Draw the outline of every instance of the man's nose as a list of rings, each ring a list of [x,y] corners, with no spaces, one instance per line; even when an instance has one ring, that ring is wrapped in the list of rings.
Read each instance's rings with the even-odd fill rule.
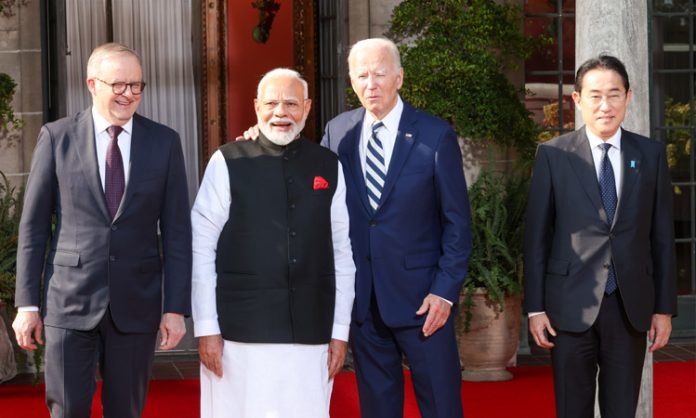
[[[277,116],[285,116],[287,112],[287,106],[284,102],[280,102],[275,106],[274,111],[274,115]]]

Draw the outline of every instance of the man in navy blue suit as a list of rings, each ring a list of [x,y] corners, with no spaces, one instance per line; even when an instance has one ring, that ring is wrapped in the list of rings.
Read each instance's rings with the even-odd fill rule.
[[[350,234],[357,271],[355,304],[353,310],[350,337],[357,375],[362,417],[389,418],[403,417],[404,384],[402,356],[407,358],[421,415],[425,417],[463,417],[460,370],[454,328],[454,308],[466,273],[471,247],[470,213],[461,155],[455,133],[447,123],[402,101],[398,93],[404,79],[398,49],[388,39],[366,39],[353,45],[348,59],[352,86],[364,107],[341,114],[327,124],[322,144],[338,153],[345,175],[350,223]]]

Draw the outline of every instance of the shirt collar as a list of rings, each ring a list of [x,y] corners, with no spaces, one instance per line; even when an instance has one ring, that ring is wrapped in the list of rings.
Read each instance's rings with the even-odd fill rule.
[[[92,114],[96,133],[99,134],[105,131],[111,124],[98,112],[94,106],[92,106]],[[131,117],[125,124],[121,126],[126,133],[132,134],[133,117]]]
[[[602,139],[591,132],[589,128],[585,127],[586,134],[590,144],[591,150],[606,142],[610,144],[618,150],[621,151],[621,134],[622,130],[620,127],[615,134],[606,141],[602,140]]]
[[[397,95],[397,102],[393,109],[381,120],[384,126],[388,132],[393,133],[397,132],[401,116],[404,106],[402,99]],[[367,124],[367,126],[371,126],[375,121],[375,120],[370,113],[366,112],[365,117]]]

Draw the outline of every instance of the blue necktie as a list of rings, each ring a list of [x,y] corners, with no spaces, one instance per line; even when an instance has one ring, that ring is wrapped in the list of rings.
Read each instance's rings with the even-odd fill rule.
[[[383,122],[379,121],[372,124],[372,134],[368,142],[366,156],[365,176],[369,203],[373,210],[376,210],[379,204],[386,176],[386,170],[383,146],[377,135],[377,131],[383,126]]]
[[[603,151],[599,177],[599,182],[602,200],[607,216],[608,223],[611,228],[615,214],[617,203],[617,197],[614,173],[611,163],[608,156],[608,152],[612,145],[608,143],[602,144]],[[612,261],[609,265],[608,272],[608,277],[605,290],[605,294],[612,294],[617,288],[616,273]]]

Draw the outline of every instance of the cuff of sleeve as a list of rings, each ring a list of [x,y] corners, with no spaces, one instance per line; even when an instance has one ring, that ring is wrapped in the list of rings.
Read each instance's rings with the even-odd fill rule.
[[[200,320],[194,322],[194,336],[197,337],[221,334],[218,321],[216,320]]]
[[[449,300],[445,298],[438,295],[433,295],[439,298],[447,303],[451,306],[453,306],[453,302],[452,302]]]
[[[529,312],[528,314],[528,318],[529,318],[543,314],[545,314],[545,311],[542,311],[538,312]]]
[[[332,339],[335,339],[343,341],[348,341],[349,337],[349,326],[347,325],[338,324],[334,323],[333,325],[332,334]]]
[[[38,312],[39,310],[38,306],[21,306],[23,307],[18,307],[17,310],[19,312]]]

